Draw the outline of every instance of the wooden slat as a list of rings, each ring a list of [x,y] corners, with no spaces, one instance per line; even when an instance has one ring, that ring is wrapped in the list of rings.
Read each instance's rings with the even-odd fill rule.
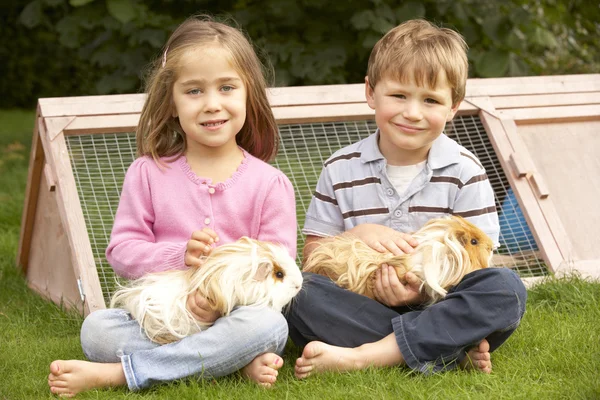
[[[600,104],[584,105],[531,108],[502,110],[498,112],[502,119],[510,119],[516,121],[520,124],[535,124],[540,123],[580,121],[594,119],[600,115]]]
[[[564,260],[569,262],[588,259],[600,258],[600,248],[597,241],[600,236],[600,210],[599,206],[600,190],[600,165],[599,161],[600,147],[600,114],[595,121],[564,123],[552,123],[533,125],[517,125],[518,133],[526,145],[538,172],[543,177],[550,193],[548,199],[539,201],[540,206],[563,254]],[[563,244],[568,242],[569,246],[563,249]]]
[[[30,153],[28,172],[28,176],[26,185],[25,198],[21,221],[20,236],[17,254],[17,263],[26,275],[29,262],[29,254],[31,246],[31,240],[32,236],[41,178],[45,161],[44,152],[39,133],[39,125],[43,124],[42,120],[39,116],[39,106],[34,125],[32,143]]]
[[[594,92],[549,94],[527,95],[512,95],[492,97],[491,100],[496,110],[526,108],[549,107],[563,106],[586,105],[600,104],[600,91]]]
[[[585,75],[575,75],[480,79],[471,79],[467,80],[466,97],[500,96],[499,104],[493,103],[498,109],[510,104],[512,97],[538,95],[552,95],[545,99],[532,97],[519,99],[523,103],[540,101],[542,105],[555,105],[559,100],[559,94],[577,93],[576,97],[571,104],[587,104],[585,98],[587,92],[600,92],[600,74],[587,74]],[[42,116],[47,117],[121,114],[140,113],[142,108],[146,94],[135,94],[69,97],[65,98],[46,98],[39,101]],[[354,84],[288,87],[274,87],[266,90],[272,107],[304,106],[308,105],[365,103],[364,82]]]
[[[90,241],[85,224],[85,221],[79,197],[77,193],[76,184],[68,154],[65,138],[63,134],[57,135],[52,142],[46,133],[41,136],[46,152],[47,159],[57,182],[56,188],[57,202],[61,221],[67,234],[75,276],[81,280],[85,296],[85,310],[86,314],[105,307],[103,296],[94,260]]]
[[[471,79],[467,80],[466,97],[491,96],[512,96],[527,95],[569,93],[582,92],[595,92],[600,91],[600,74],[582,74],[580,75],[542,76],[530,77],[518,77],[483,79]]]
[[[514,149],[520,153],[524,158],[530,160],[531,164],[534,168],[533,173],[527,177],[531,191],[527,192],[528,199],[531,195],[537,202],[538,206],[544,217],[547,225],[561,254],[563,260],[570,259],[573,255],[573,248],[564,227],[560,221],[556,207],[554,205],[544,178],[535,164],[535,160],[530,152],[535,150],[526,144],[523,137],[519,132],[518,128],[515,122],[511,120],[502,120],[500,121],[506,135]]]
[[[69,308],[75,308],[83,314],[84,305],[77,284],[77,277],[74,270],[68,237],[69,233],[65,229],[61,219],[56,191],[50,191],[45,179],[41,179],[32,238],[32,245],[30,251],[30,263],[26,273],[28,286],[56,303]]]
[[[272,109],[278,124],[288,124],[322,122],[348,121],[355,120],[368,120],[374,118],[374,112],[366,103],[337,104],[314,106],[279,107]],[[119,115],[96,116],[79,116],[67,125],[64,129],[64,134],[69,135],[101,133],[114,133],[135,132],[139,119],[139,114],[117,114]],[[459,115],[473,114],[479,109],[464,101],[459,110]]]
[[[552,271],[559,266],[563,259],[562,255],[547,224],[544,216],[533,193],[527,181],[522,178],[520,180],[509,166],[509,157],[515,150],[509,141],[501,121],[488,113],[482,112],[480,117],[508,180],[513,188],[517,199],[540,250],[547,264]],[[493,104],[488,104],[486,108],[493,108]]]
[[[134,132],[137,126],[139,120],[140,114],[120,114],[116,115],[96,116],[82,116],[78,117],[65,128],[64,133],[66,135],[88,134],[99,133],[121,133]]]
[[[44,98],[39,100],[41,115],[47,118],[52,117],[77,116],[84,115],[98,115],[121,114],[137,113],[141,112],[146,96],[145,94],[125,94],[123,95],[85,96],[68,97],[62,98]]]

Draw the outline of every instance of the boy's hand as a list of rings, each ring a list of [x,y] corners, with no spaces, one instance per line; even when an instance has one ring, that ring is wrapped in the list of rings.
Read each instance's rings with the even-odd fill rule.
[[[412,253],[414,249],[418,244],[417,240],[413,238],[410,234],[399,232],[386,226],[375,224],[360,224],[351,229],[349,232],[356,236],[372,248],[380,252],[390,252],[395,255],[399,255]]]
[[[203,228],[202,230],[194,231],[191,236],[191,238],[187,243],[186,252],[184,257],[184,261],[187,266],[200,266],[202,263],[202,256],[206,256],[210,253],[213,244],[219,240],[216,232],[209,228]]]
[[[419,291],[421,282],[414,273],[408,272],[405,276],[406,284],[401,283],[394,268],[386,264],[382,264],[381,268],[376,271],[376,276],[374,292],[376,300],[385,305],[392,307],[419,304],[425,301],[426,296]]]
[[[196,291],[188,296],[186,304],[187,308],[193,315],[195,319],[201,322],[208,323],[212,323],[218,319],[221,316],[219,312],[212,310],[207,300],[203,297],[202,297],[198,291]]]

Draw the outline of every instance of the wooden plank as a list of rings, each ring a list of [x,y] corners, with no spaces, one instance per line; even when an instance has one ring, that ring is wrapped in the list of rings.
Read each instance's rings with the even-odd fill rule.
[[[77,284],[77,278],[74,271],[68,237],[68,233],[62,223],[58,205],[56,192],[51,192],[44,179],[41,180],[33,233],[29,267],[26,274],[28,286],[57,304],[83,311],[83,305]]]
[[[85,310],[86,314],[105,307],[104,301],[89,238],[85,224],[82,208],[78,194],[65,140],[64,134],[60,134],[51,142],[47,136],[41,136],[47,153],[48,163],[51,167],[57,182],[56,190],[58,209],[62,224],[67,234],[69,248],[75,276],[80,279],[85,296]]]
[[[508,162],[516,176],[519,178],[524,178],[530,176],[533,172],[533,167],[529,159],[525,159],[521,154],[514,152],[509,156]]]
[[[343,121],[369,120],[374,118],[374,112],[366,103],[338,104],[311,106],[279,107],[272,109],[278,124],[288,124]],[[121,114],[117,115],[97,116],[80,116],[75,119],[64,128],[64,135],[70,135],[104,133],[120,133],[135,132],[139,119],[139,114]],[[459,110],[459,115],[471,114],[480,110],[464,101]]]
[[[48,136],[51,142],[58,134],[63,132],[65,129],[76,117],[72,116],[62,117],[44,118],[44,123],[46,127],[46,131]]]
[[[560,246],[566,241],[571,247],[561,251],[566,261],[600,259],[600,250],[597,239],[600,235],[600,210],[598,206],[600,195],[600,164],[599,160],[600,148],[600,115],[596,121],[561,123],[552,123],[533,125],[517,125],[518,133],[527,147],[538,172],[544,177],[550,193],[551,204],[544,200],[539,202]],[[551,212],[545,209],[551,205],[553,209]],[[560,231],[564,232],[558,237]]]
[[[470,79],[467,81],[466,92],[466,97],[491,96],[508,96],[569,93],[580,92],[595,92],[600,91],[600,74],[582,74],[580,75],[574,75],[514,77],[502,78]]]
[[[26,275],[29,262],[29,257],[34,224],[41,178],[45,161],[44,151],[40,137],[39,128],[43,125],[42,120],[39,116],[39,108],[38,106],[34,127],[29,161],[28,174],[26,186],[24,203],[21,220],[20,235],[16,261]]]
[[[127,133],[135,131],[139,120],[140,114],[116,114],[118,115],[95,116],[79,116],[65,128],[64,133],[66,135],[91,134],[98,133]]]
[[[468,79],[466,97],[493,96],[501,96],[500,102],[505,105],[510,104],[512,97],[549,94],[555,96],[539,100],[544,104],[553,105],[559,98],[558,94],[569,93],[576,93],[580,96],[586,96],[585,92],[600,92],[600,74],[555,76],[479,79]],[[134,94],[91,96],[83,96],[60,98],[45,98],[39,100],[41,115],[45,117],[127,114],[140,113],[147,95],[142,93]],[[333,104],[365,103],[364,83],[353,84],[268,88],[267,93],[272,108],[282,107]],[[526,103],[531,99],[524,98],[518,101]],[[584,104],[586,100],[582,99],[576,104]]]
[[[514,149],[520,153],[524,159],[528,159],[533,167],[533,173],[529,175],[527,181],[529,184],[533,198],[537,201],[538,205],[553,236],[556,244],[562,256],[563,260],[570,259],[573,255],[573,247],[569,238],[561,222],[556,208],[553,202],[555,197],[549,198],[551,191],[548,187],[544,178],[548,174],[540,173],[538,167],[541,167],[532,156],[532,151],[537,150],[530,145],[526,143],[524,135],[519,129],[514,121],[510,120],[500,120],[506,135]],[[561,189],[556,187],[552,190],[557,194]],[[552,180],[552,175],[548,177]],[[557,158],[554,162],[558,162]]]
[[[581,93],[577,92],[570,93],[550,94],[524,95],[512,95],[491,97],[491,100],[496,110],[523,108],[545,107],[583,105],[600,104],[600,91],[594,92],[585,92]]]
[[[566,122],[596,119],[600,114],[600,104],[595,104],[591,105],[578,105],[570,106],[548,107],[517,109],[510,109],[502,110],[498,112],[502,119],[508,119],[516,121],[520,124],[533,124],[555,122]]]
[[[87,115],[100,115],[137,113],[141,112],[146,96],[145,94],[126,94],[124,95],[77,96],[72,97],[54,98],[43,98],[39,100],[41,115],[45,117],[57,117]]]
[[[483,111],[480,116],[484,126],[504,171],[515,193],[518,202],[522,210],[526,220],[532,232],[544,259],[552,271],[559,266],[563,259],[558,247],[542,213],[535,197],[527,181],[522,178],[520,180],[509,165],[509,157],[515,150],[508,139],[504,128],[500,120]],[[493,108],[491,104],[486,107]]]

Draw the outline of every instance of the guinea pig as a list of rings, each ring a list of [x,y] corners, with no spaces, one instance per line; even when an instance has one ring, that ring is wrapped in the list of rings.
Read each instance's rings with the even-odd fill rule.
[[[396,256],[391,253],[379,253],[360,240],[349,235],[342,235],[322,240],[306,259],[303,270],[327,276],[339,286],[374,299],[375,271],[384,263],[394,267],[401,282],[406,272],[411,271],[422,281],[420,290],[429,296],[429,305],[434,303],[445,297],[449,288],[459,283],[465,275],[475,270],[490,267],[493,251],[493,242],[485,233],[469,221],[457,216],[449,216],[431,220],[412,235],[419,243],[413,253]]]
[[[109,307],[125,309],[138,321],[150,340],[162,344],[173,342],[206,329],[211,325],[196,320],[186,307],[187,296],[197,291],[207,300],[213,309],[220,312],[222,316],[229,315],[234,307],[240,305],[266,306],[278,311],[282,310],[300,290],[303,279],[299,268],[284,247],[270,243],[243,237],[237,241],[214,248],[199,267],[153,273],[132,281],[114,293]]]

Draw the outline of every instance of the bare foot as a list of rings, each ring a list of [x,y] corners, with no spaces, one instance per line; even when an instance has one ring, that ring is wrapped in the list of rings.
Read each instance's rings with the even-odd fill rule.
[[[241,372],[243,376],[255,382],[264,387],[269,388],[275,383],[278,375],[278,370],[283,366],[283,359],[275,353],[265,353],[254,358],[254,360],[244,367]]]
[[[490,347],[488,341],[485,339],[480,342],[478,346],[469,350],[466,357],[462,361],[460,365],[463,369],[477,369],[485,373],[490,374],[492,370],[492,364],[490,355],[489,351]]]
[[[362,364],[358,349],[338,347],[326,344],[322,342],[314,341],[307,344],[304,348],[301,357],[296,360],[295,369],[295,376],[300,379],[306,378],[314,372],[335,371],[346,371],[362,369]]]
[[[119,386],[126,386],[126,379],[122,367],[120,363],[109,364],[103,363],[95,363],[78,360],[71,360],[67,361],[57,360],[50,364],[50,373],[48,377],[48,384],[52,393],[60,395],[62,397],[72,397],[78,393],[89,389]]]

